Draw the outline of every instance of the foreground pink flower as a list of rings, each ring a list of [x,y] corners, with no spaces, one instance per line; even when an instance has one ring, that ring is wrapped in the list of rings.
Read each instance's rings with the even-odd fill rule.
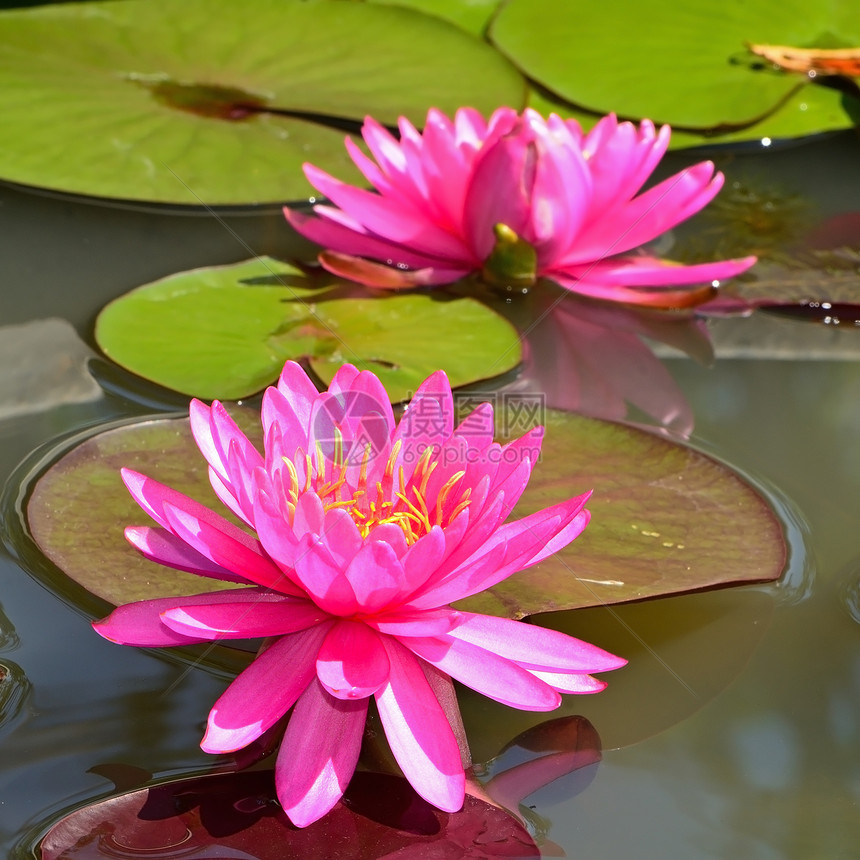
[[[423,382],[398,426],[378,377],[348,365],[339,370],[326,393],[319,394],[299,365],[287,363],[278,385],[266,391],[262,409],[265,455],[255,449],[219,404],[191,403],[191,427],[218,497],[256,532],[256,538],[190,498],[134,471],[122,473],[131,494],[159,526],[127,528],[125,537],[146,556],[162,564],[247,587],[125,604],[94,626],[102,636],[124,645],[169,646],[236,638],[267,637],[267,646],[228,688],[211,710],[202,749],[216,754],[238,750],[256,741],[293,707],[276,765],[277,796],[294,824],[305,826],[326,813],[339,799],[356,767],[369,697],[374,696],[389,744],[406,777],[424,798],[445,811],[459,810],[464,798],[464,771],[457,739],[442,704],[453,678],[504,704],[527,710],[552,710],[560,704],[560,693],[592,693],[606,685],[588,674],[621,667],[626,661],[557,631],[452,609],[448,604],[486,589],[557,551],[578,536],[588,521],[584,495],[510,523],[504,522],[524,490],[540,448],[541,427],[504,446],[493,442],[493,411],[485,403],[454,429],[452,392],[441,370]]]
[[[564,120],[553,114],[546,120],[530,108],[519,114],[511,108],[499,108],[487,122],[475,109],[461,108],[452,121],[438,110],[429,110],[423,134],[401,118],[399,141],[370,117],[361,131],[374,160],[368,158],[350,138],[345,141],[349,154],[376,192],[347,185],[312,165],[303,167],[309,180],[334,206],[316,205],[312,216],[285,208],[286,218],[299,233],[326,248],[318,258],[329,271],[372,287],[395,288],[444,284],[478,272],[486,281],[503,286],[529,286],[543,276],[572,291],[597,298],[657,307],[688,307],[710,299],[714,293],[713,283],[743,272],[755,262],[754,257],[690,266],[631,252],[702,209],[718,192],[724,179],[711,162],[699,162],[640,194],[642,187],[666,151],[671,131],[666,125],[658,132],[649,120],[636,126],[607,115],[586,135],[575,120]]]

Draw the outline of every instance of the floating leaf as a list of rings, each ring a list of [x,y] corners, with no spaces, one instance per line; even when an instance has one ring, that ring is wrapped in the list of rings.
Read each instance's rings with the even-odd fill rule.
[[[510,0],[489,27],[491,40],[529,76],[561,99],[600,114],[612,111],[629,118],[646,118],[691,130],[737,131],[741,126],[751,126],[741,132],[747,139],[767,135],[753,123],[776,121],[780,137],[853,125],[846,109],[831,117],[832,105],[843,97],[794,74],[783,72],[747,50],[747,43],[832,47],[860,44],[860,8],[847,0],[818,4],[762,0],[753,2],[710,0],[679,5],[668,0],[612,0],[599,4],[558,4],[548,0]]]
[[[776,579],[785,568],[786,550],[780,523],[763,497],[739,476],[716,461],[689,448],[636,429],[559,412],[546,411],[542,457],[514,514],[521,517],[587,490],[595,490],[588,506],[593,518],[583,534],[568,547],[539,564],[468,600],[469,610],[502,615],[525,615],[547,611],[617,603],[723,585]],[[514,399],[507,414],[506,434],[520,435],[524,413]]]
[[[102,800],[72,812],[54,825],[41,842],[41,860],[91,860],[108,857],[220,857],[247,860],[281,860],[286,857],[320,860],[346,856],[352,860],[378,860],[383,857],[412,858],[538,858],[542,855],[526,830],[506,812],[468,795],[461,812],[443,813],[419,797],[402,777],[363,772],[355,774],[342,800],[326,816],[303,829],[292,826],[277,804],[271,770],[186,778]]]
[[[299,167],[307,159],[341,176],[358,176],[343,147],[343,121],[360,122],[367,113],[390,125],[402,114],[421,124],[431,105],[450,113],[464,103],[489,111],[503,103],[521,105],[525,86],[515,68],[492,48],[443,20],[394,6],[288,0],[127,0],[49,6],[0,13],[0,111],[4,117],[0,177],[15,182],[88,195],[197,205],[262,203],[306,197],[310,190]]]
[[[377,373],[394,401],[405,400],[432,371],[444,367],[454,387],[508,371],[519,362],[521,354],[517,332],[504,318],[472,298],[435,293],[373,293],[324,275],[321,289],[299,270],[269,258],[260,258],[233,265],[184,272],[139,288],[112,302],[98,316],[95,338],[107,356],[132,372],[185,394],[208,399],[239,399],[257,392],[276,380],[286,359],[309,358],[311,367],[327,384],[341,365],[348,362]]]
[[[733,473],[710,458],[647,433],[596,420],[549,411],[543,459],[513,516],[520,517],[594,487],[596,492],[589,505],[593,518],[585,533],[559,554],[462,603],[463,608],[503,616],[519,617],[538,612],[622,602],[720,585],[776,578],[783,569],[785,550],[780,524],[760,495]],[[209,581],[146,561],[124,542],[123,527],[147,521],[120,481],[119,470],[125,465],[217,508],[203,459],[196,448],[186,419],[160,419],[127,424],[69,440],[50,459],[55,462],[36,482],[26,510],[30,532],[45,556],[90,593],[114,605],[151,597],[194,593],[212,587]],[[235,412],[244,430],[259,443],[259,417],[249,409]],[[509,412],[507,429],[517,435],[535,418],[523,411]]]

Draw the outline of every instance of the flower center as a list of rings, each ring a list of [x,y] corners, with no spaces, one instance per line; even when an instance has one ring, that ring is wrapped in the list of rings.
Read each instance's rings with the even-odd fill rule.
[[[313,490],[321,499],[325,512],[339,507],[346,510],[355,522],[362,537],[366,539],[378,525],[395,524],[403,531],[408,546],[415,543],[436,525],[446,527],[468,507],[472,488],[455,491],[465,474],[465,469],[452,474],[432,499],[428,499],[428,483],[439,462],[432,459],[433,450],[430,446],[423,452],[410,478],[406,481],[403,465],[396,466],[402,444],[399,439],[393,446],[380,479],[369,485],[367,473],[372,451],[368,444],[362,456],[357,484],[353,489],[347,484],[348,462],[343,455],[342,437],[337,429],[333,457],[327,459],[318,445],[315,467],[310,454],[305,455],[306,480],[301,488],[296,466],[289,459],[283,458],[290,477],[288,506],[292,517],[300,494]]]

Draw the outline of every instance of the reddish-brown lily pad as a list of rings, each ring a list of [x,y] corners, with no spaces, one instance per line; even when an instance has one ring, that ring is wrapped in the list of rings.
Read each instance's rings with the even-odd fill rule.
[[[518,617],[540,612],[610,604],[736,583],[776,579],[784,569],[785,545],[780,523],[762,496],[736,474],[703,454],[641,431],[606,422],[550,411],[545,416],[547,428],[542,458],[513,517],[520,517],[592,488],[592,520],[584,534],[559,554],[462,603],[463,607],[501,616]],[[209,487],[205,462],[194,444],[187,420],[163,418],[123,424],[66,441],[39,464],[25,464],[26,474],[43,474],[34,481],[26,512],[29,533],[46,558],[88,593],[114,605],[142,599],[212,590],[220,583],[153,564],[137,554],[123,539],[124,526],[148,522],[120,481],[120,467],[133,468],[223,511]],[[259,420],[251,410],[236,410],[236,417],[252,438],[259,437]],[[534,417],[508,411],[507,430],[517,436]],[[64,577],[45,564],[41,566],[52,587],[62,590]]]
[[[41,842],[41,860],[95,860],[99,858],[233,858],[237,860],[282,860],[288,858],[319,860],[341,857],[351,860],[418,860],[422,858],[540,858],[540,851],[520,822],[500,809],[468,795],[460,813],[444,813],[427,804],[401,777],[371,773],[356,773],[343,799],[324,817],[303,830],[293,826],[276,803],[272,771],[258,771],[188,778],[115,796],[76,810],[55,824]]]

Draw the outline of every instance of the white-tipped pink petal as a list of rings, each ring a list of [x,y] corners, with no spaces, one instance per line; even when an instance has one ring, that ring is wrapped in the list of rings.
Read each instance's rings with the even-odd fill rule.
[[[514,661],[527,668],[557,672],[596,672],[612,670],[625,665],[627,661],[586,642],[557,631],[504,618],[461,612],[460,622],[451,632],[452,636]]]
[[[162,613],[175,608],[213,605],[234,602],[241,594],[253,599],[264,593],[258,588],[220,591],[187,596],[172,597],[141,601],[120,606],[104,619],[93,622],[93,627],[101,636],[115,643],[143,647],[163,647],[178,646],[206,641],[208,637],[177,632],[164,624],[161,618]]]
[[[319,819],[334,807],[346,788],[357,763],[366,716],[368,699],[339,699],[329,695],[315,678],[308,686],[297,703],[286,730],[275,768],[276,791],[282,807],[295,826],[304,827]]]
[[[529,670],[534,676],[543,681],[560,693],[573,694],[589,694],[599,692],[606,688],[607,682],[593,677],[586,673],[560,673],[537,670]]]
[[[242,537],[223,531],[218,527],[188,511],[177,507],[170,503],[164,503],[163,509],[168,527],[175,535],[216,564],[238,573],[250,582],[276,589],[290,587],[290,583],[278,567],[272,563],[257,541],[242,533]]]
[[[162,528],[143,526],[129,526],[124,531],[125,539],[142,554],[151,561],[180,570],[211,578],[239,583],[247,585],[247,578],[216,564],[170,532]]]
[[[240,638],[258,638],[279,636],[307,629],[331,617],[309,600],[301,600],[270,593],[238,595],[236,601],[169,608],[161,613],[162,622],[177,633],[209,640]]]
[[[402,639],[403,644],[420,657],[452,677],[480,693],[501,703],[518,709],[540,711],[554,710],[562,701],[557,692],[534,673],[514,662],[470,643],[448,636]]]
[[[453,813],[461,808],[465,794],[465,779],[459,748],[451,727],[422,670],[417,658],[395,640],[385,639],[384,643],[388,652],[390,663],[389,682],[376,695],[376,703],[389,745],[406,778],[423,798],[440,809]]]
[[[203,751],[215,753],[232,752],[251,743],[286,713],[315,677],[315,660],[331,623],[322,623],[302,631],[286,635],[278,639],[241,672],[217,701],[210,712],[206,733],[201,744]]]

